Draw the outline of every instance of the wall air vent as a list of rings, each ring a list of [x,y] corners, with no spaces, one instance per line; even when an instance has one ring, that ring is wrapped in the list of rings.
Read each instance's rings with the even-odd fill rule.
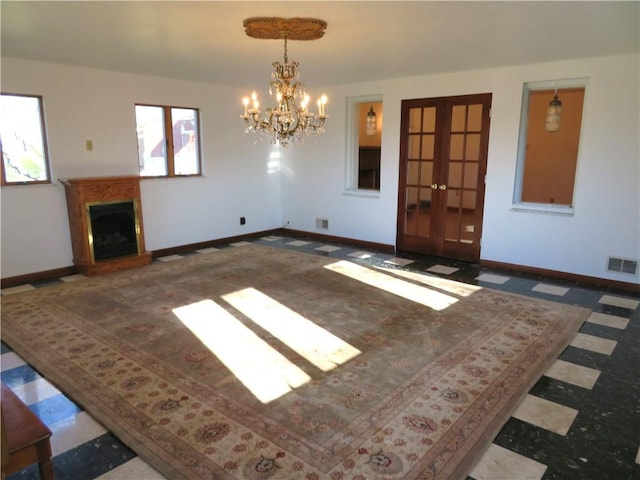
[[[328,219],[326,219],[316,218],[316,228],[319,229],[328,229]]]
[[[613,272],[626,273],[624,274],[637,275],[638,273],[638,260],[625,259],[614,257],[608,257],[608,265],[607,270]]]

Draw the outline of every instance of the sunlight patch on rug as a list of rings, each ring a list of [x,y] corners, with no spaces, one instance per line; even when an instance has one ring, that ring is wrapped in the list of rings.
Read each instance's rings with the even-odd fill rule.
[[[327,265],[324,268],[346,276],[366,284],[439,311],[443,310],[458,302],[457,298],[440,292],[395,278],[387,274],[369,269],[347,261],[340,261]]]
[[[392,270],[384,269],[386,271],[395,275],[433,287],[461,297],[467,297],[483,289],[483,287],[463,283],[426,274],[396,269]],[[380,269],[382,267],[375,267]]]
[[[223,308],[211,300],[204,300],[173,309],[173,313],[194,333],[206,347],[210,349],[239,380],[263,403],[268,403],[312,380],[307,374],[265,342]]]
[[[327,372],[361,354],[359,350],[296,312],[252,287],[221,296],[222,298],[250,319],[277,338],[322,371]]]

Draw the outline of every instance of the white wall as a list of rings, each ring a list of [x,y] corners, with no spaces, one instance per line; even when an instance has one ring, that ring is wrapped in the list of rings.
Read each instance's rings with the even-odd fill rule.
[[[253,144],[244,134],[240,117],[242,90],[212,85],[12,59],[2,58],[2,92],[43,95],[53,182],[47,186],[29,186],[3,187],[1,191],[2,214],[1,223],[1,278],[43,271],[73,265],[64,189],[57,179],[64,178],[138,174],[134,103],[146,103],[200,108],[202,131],[203,178],[153,179],[141,181],[142,205],[146,247],[150,251],[281,227],[279,174],[268,167],[270,146]],[[94,151],[85,151],[85,140],[93,140]],[[244,227],[238,223],[242,215],[248,220]]]
[[[256,145],[242,133],[240,99],[249,88],[233,88],[2,58],[2,91],[44,95],[54,178],[137,173],[136,142],[133,109],[134,102],[200,107],[205,178],[143,180],[142,198],[147,250],[154,250],[284,226],[294,229],[386,244],[395,245],[401,100],[408,99],[491,92],[493,99],[481,259],[635,283],[640,283],[637,277],[606,272],[606,256],[640,259],[639,60],[638,54],[406,78],[349,85],[312,85],[312,79],[304,79],[311,88],[329,93],[327,134],[281,153],[281,170],[269,166],[271,145]],[[575,214],[562,216],[516,211],[512,207],[522,88],[523,82],[588,77],[575,194]],[[72,265],[63,189],[59,184],[41,187],[2,187],[2,278]],[[357,195],[345,191],[346,97],[383,94],[384,124],[382,143],[381,188],[379,194]],[[329,219],[329,230],[316,230],[315,218]],[[88,138],[94,141],[94,152],[86,152],[83,147]],[[247,216],[247,226],[240,227],[238,217]]]
[[[618,56],[407,78],[326,88],[331,94],[327,112],[331,115],[325,136],[318,139],[317,145],[297,151],[287,162],[286,175],[283,179],[283,220],[289,221],[292,228],[395,245],[401,100],[406,99],[492,92],[492,111],[481,259],[640,284],[638,277],[606,272],[607,255],[631,259],[640,259],[640,158],[638,138],[639,129],[639,55]],[[575,213],[570,217],[513,210],[513,197],[519,124],[523,82],[588,77],[574,199]],[[345,97],[382,93],[385,120],[382,144],[381,189],[378,197],[356,197],[344,191]],[[329,230],[319,231],[314,226],[318,216],[329,220]]]

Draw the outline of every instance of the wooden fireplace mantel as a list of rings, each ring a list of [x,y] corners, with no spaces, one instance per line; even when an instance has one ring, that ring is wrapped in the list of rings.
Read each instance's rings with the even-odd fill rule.
[[[136,176],[115,176],[111,177],[93,177],[58,179],[65,187],[73,254],[73,262],[80,273],[91,276],[114,271],[147,265],[151,263],[151,254],[145,250],[140,191],[140,178]],[[93,254],[93,246],[90,234],[89,205],[102,202],[125,201],[134,201],[136,220],[137,254],[123,256],[96,261]]]

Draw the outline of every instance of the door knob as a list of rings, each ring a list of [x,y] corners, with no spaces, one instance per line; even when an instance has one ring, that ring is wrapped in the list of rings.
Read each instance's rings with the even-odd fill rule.
[[[431,183],[430,188],[434,190],[437,189],[438,189],[438,184],[432,184]]]
[[[444,184],[440,184],[438,188],[441,190],[446,190],[447,186]]]

